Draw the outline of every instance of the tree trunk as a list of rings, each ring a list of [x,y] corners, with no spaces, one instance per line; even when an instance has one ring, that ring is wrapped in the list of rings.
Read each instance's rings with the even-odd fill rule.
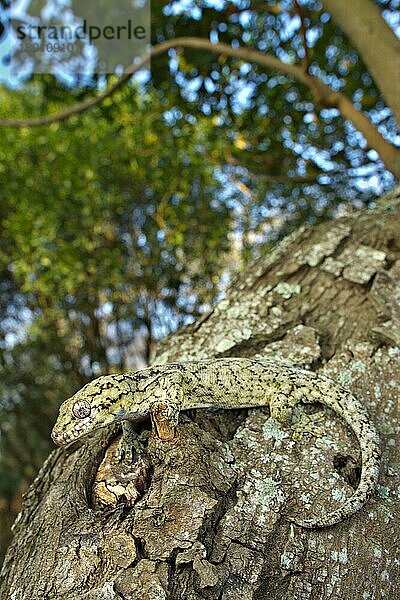
[[[323,4],[338,25],[345,33],[358,51],[392,111],[396,120],[400,125],[400,42],[395,33],[386,22],[374,0],[352,0],[351,6],[347,0],[322,0]]]
[[[334,413],[322,406],[298,408],[292,430],[285,430],[269,417],[268,410],[200,410],[183,413],[177,443],[160,443],[151,435],[136,468],[137,497],[133,505],[106,509],[93,499],[93,484],[102,460],[103,476],[105,449],[113,438],[113,432],[102,432],[51,454],[26,495],[23,509],[14,526],[14,538],[4,562],[0,592],[1,599],[141,599],[224,599],[364,599],[400,597],[398,555],[400,482],[396,466],[400,461],[398,400],[400,381],[400,188],[380,201],[374,209],[354,213],[314,228],[302,228],[249,268],[224,301],[196,323],[162,342],[157,362],[229,356],[272,357],[324,372],[347,387],[366,405],[381,435],[383,455],[380,483],[373,498],[353,517],[328,529],[306,530],[287,521],[294,514],[303,517],[336,509],[353,491],[359,475],[359,448],[350,431]]]

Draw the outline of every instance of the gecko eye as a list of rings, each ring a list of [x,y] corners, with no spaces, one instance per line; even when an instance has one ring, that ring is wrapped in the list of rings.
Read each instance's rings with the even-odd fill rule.
[[[84,418],[89,416],[91,411],[91,409],[90,404],[86,401],[82,400],[74,403],[72,410],[73,415],[78,418]]]

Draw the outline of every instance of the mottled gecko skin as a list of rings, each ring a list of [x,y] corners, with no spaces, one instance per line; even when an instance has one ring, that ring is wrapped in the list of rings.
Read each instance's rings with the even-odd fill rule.
[[[121,421],[141,421],[151,416],[157,434],[164,440],[172,439],[178,420],[180,410],[213,407],[228,409],[269,405],[272,416],[282,424],[289,425],[293,407],[300,402],[307,403],[319,402],[329,407],[339,414],[355,433],[361,447],[362,469],[359,486],[352,496],[337,510],[329,514],[295,522],[304,527],[324,527],[333,525],[359,510],[374,490],[377,482],[380,460],[379,438],[375,429],[362,405],[347,391],[328,378],[315,373],[265,359],[227,358],[175,363],[151,367],[140,371],[100,377],[89,383],[61,405],[59,416],[52,432],[52,438],[56,444],[61,445],[71,442],[98,428]]]

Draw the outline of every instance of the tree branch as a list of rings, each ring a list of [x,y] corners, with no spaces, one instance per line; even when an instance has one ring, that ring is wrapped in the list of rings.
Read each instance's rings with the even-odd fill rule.
[[[173,48],[185,48],[197,49],[236,58],[281,72],[293,78],[310,89],[316,101],[326,106],[338,108],[344,118],[350,120],[365,138],[369,147],[374,148],[380,156],[386,167],[390,171],[398,178],[400,178],[400,152],[398,148],[386,141],[375,127],[362,112],[358,111],[346,95],[340,92],[335,91],[320,80],[308,74],[299,66],[283,62],[274,57],[249,48],[235,48],[223,43],[215,44],[205,39],[193,37],[182,37],[163,42],[153,47],[150,53],[137,64],[130,66],[117,81],[101,94],[74,106],[61,112],[32,119],[6,119],[0,120],[0,126],[17,127],[27,127],[40,126],[62,121],[81,113],[99,104],[112,95],[128,81],[131,76],[148,64],[150,59],[163,54]]]
[[[307,29],[305,23],[305,11],[304,7],[299,4],[298,0],[294,0],[296,11],[300,19],[301,27],[301,34],[303,42],[304,56],[302,60],[303,65],[303,69],[307,74],[309,71],[310,63],[309,50],[307,42],[307,35],[306,37]]]
[[[102,93],[92,98],[63,111],[41,117],[29,119],[0,119],[0,125],[9,127],[40,126],[62,121],[102,103],[105,99],[111,96],[118,90],[136,73],[148,64],[151,59],[163,54],[173,48],[184,47],[209,51],[213,53],[242,59],[249,62],[253,62],[270,69],[280,70],[307,85],[307,78],[299,67],[285,63],[274,57],[263,54],[259,51],[245,48],[233,48],[227,44],[222,43],[214,44],[206,39],[191,37],[183,37],[162,42],[153,47],[148,55],[136,64],[128,67],[119,79]]]
[[[374,148],[387,168],[399,179],[400,177],[400,149],[385,140],[374,125],[364,113],[356,108],[349,98],[343,93],[333,91],[330,87],[316,78],[312,78],[317,91],[320,95],[319,102],[329,108],[337,108],[340,112],[343,118],[349,120],[354,126],[364,137],[369,148]]]

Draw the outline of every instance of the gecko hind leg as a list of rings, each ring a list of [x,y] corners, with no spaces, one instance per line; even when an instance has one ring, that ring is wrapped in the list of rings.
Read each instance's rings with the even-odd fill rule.
[[[306,414],[299,410],[300,414],[294,409],[301,404],[300,397],[289,397],[281,393],[273,397],[270,401],[270,410],[271,416],[285,428],[289,428],[293,430],[293,440],[300,441],[304,433],[306,433],[320,437],[323,433],[323,429],[317,426],[323,421],[323,415],[319,414]]]
[[[300,415],[296,415],[296,419],[292,426],[293,430],[292,438],[296,441],[300,441],[306,433],[315,437],[321,437],[324,435],[325,431],[322,425],[325,421],[324,416],[322,412],[308,414],[303,411]]]

